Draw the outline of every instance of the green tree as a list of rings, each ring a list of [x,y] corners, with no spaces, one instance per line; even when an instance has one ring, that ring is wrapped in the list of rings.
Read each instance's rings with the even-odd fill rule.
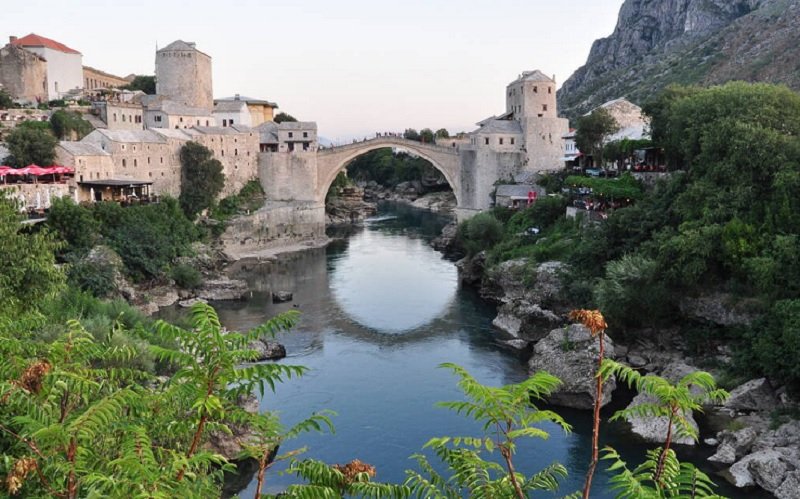
[[[90,209],[77,205],[70,197],[53,198],[46,225],[66,243],[61,254],[72,253],[83,256],[96,244],[99,234],[99,222],[93,217]]]
[[[579,150],[592,155],[596,166],[602,167],[603,163],[603,146],[608,140],[608,138],[619,130],[619,125],[611,114],[604,108],[599,108],[594,110],[591,114],[583,116],[577,120],[576,143]]]
[[[123,208],[116,203],[106,202],[93,205],[94,216],[100,223],[100,232],[107,242],[121,257],[130,276],[139,281],[161,277],[175,258],[189,254],[191,243],[197,240],[198,236],[197,228],[186,218],[177,201],[171,198],[163,198],[160,203]]]
[[[50,130],[49,124],[45,123],[27,122],[25,124],[18,126],[8,133],[5,140],[10,153],[9,160],[10,165],[19,168],[34,164],[41,166],[51,166],[55,158],[55,148],[58,142]]]
[[[61,140],[80,140],[91,132],[93,129],[92,125],[81,117],[79,113],[71,111],[61,110],[57,110],[52,115],[50,119],[50,123],[54,134]]]
[[[181,193],[179,198],[181,207],[188,218],[192,219],[203,210],[211,207],[224,186],[225,180],[222,163],[213,158],[213,153],[205,147],[195,142],[189,142],[182,147],[180,154],[181,164]]]
[[[126,90],[137,91],[141,91],[149,95],[156,95],[156,85],[155,76],[151,75],[136,75],[131,83],[120,88]]]
[[[284,112],[281,112],[274,116],[273,120],[275,123],[292,122],[297,122],[298,120],[296,118],[291,115]]]
[[[409,128],[404,131],[403,137],[408,140],[421,141],[419,132],[415,129],[411,128]]]
[[[435,137],[438,138],[450,138],[450,136],[448,130],[444,128],[439,128],[435,133]]]
[[[14,106],[13,100],[8,92],[3,89],[0,89],[0,109],[8,109]]]
[[[433,143],[435,140],[435,136],[433,131],[429,128],[425,128],[420,131],[419,136],[419,140],[424,143]]]
[[[5,193],[0,193],[0,317],[10,317],[16,312],[35,311],[41,302],[56,295],[63,287],[65,277],[63,273],[55,264],[55,253],[61,246],[49,231],[29,232],[24,228],[14,203],[5,197]]]
[[[470,257],[471,256],[483,250],[489,250],[503,239],[504,229],[502,223],[495,218],[491,213],[485,212],[478,214],[458,225],[457,238]]]

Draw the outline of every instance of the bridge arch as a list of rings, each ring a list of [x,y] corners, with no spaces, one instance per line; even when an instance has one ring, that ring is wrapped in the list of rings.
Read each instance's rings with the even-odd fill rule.
[[[443,175],[454,193],[458,205],[461,206],[461,181],[458,168],[458,152],[452,148],[427,144],[396,137],[379,137],[372,139],[342,146],[323,149],[318,152],[318,194],[323,201],[336,177],[347,165],[359,156],[378,149],[391,148],[406,150],[426,160]]]

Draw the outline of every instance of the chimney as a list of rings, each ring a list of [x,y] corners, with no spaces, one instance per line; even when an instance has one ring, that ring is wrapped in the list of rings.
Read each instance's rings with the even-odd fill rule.
[[[17,36],[9,36],[9,42],[12,43],[16,42],[18,38]]]

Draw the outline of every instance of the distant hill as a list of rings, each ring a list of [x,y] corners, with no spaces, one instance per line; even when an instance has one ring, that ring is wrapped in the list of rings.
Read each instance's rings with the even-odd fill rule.
[[[634,103],[641,104],[671,83],[706,85],[736,80],[782,83],[800,91],[800,0],[626,0],[621,8],[617,25],[612,35],[594,42],[587,63],[566,80],[558,95],[559,110],[563,115],[572,119],[611,99],[625,97]]]

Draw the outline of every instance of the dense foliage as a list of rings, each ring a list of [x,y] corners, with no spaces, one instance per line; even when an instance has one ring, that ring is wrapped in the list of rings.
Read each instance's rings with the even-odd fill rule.
[[[55,148],[58,143],[48,123],[27,121],[19,125],[6,135],[5,141],[10,154],[5,160],[12,167],[21,168],[34,164],[41,166],[51,166],[55,158]]]
[[[432,184],[448,186],[441,173],[425,159],[402,152],[395,153],[389,148],[371,151],[358,157],[347,165],[347,176],[354,181],[359,182],[374,181],[385,187],[393,187],[402,182],[418,180],[425,178],[430,179]]]
[[[721,294],[727,297],[726,307],[737,307],[750,315],[773,317],[737,327],[717,327],[702,342],[729,342],[742,360],[730,368],[751,375],[770,375],[778,382],[800,390],[800,374],[784,361],[800,353],[792,323],[782,318],[791,301],[800,299],[800,207],[796,193],[800,185],[800,96],[784,87],[759,84],[732,83],[707,89],[673,87],[645,108],[652,113],[654,138],[679,170],[645,191],[633,181],[569,177],[564,187],[585,186],[602,193],[637,198],[636,204],[607,212],[607,219],[597,224],[560,218],[549,224],[525,223],[543,230],[536,236],[525,235],[506,218],[504,239],[487,248],[490,263],[521,257],[530,258],[533,263],[554,259],[569,263],[565,299],[577,306],[599,306],[611,318],[617,336],[644,326],[682,325],[690,343],[700,340],[692,336],[699,330],[680,311],[682,303],[700,296]],[[503,222],[504,216],[496,209],[494,216]]]
[[[225,182],[225,177],[223,173],[223,167],[219,160],[213,158],[213,153],[207,148],[196,142],[188,142],[180,150],[181,170],[181,182],[180,205],[187,217],[192,220],[200,212],[211,207],[217,196],[223,189]]]
[[[50,124],[56,137],[62,140],[71,140],[76,141],[80,140],[87,135],[94,129],[90,123],[82,118],[80,114],[76,112],[61,109],[56,111],[51,115]]]
[[[289,114],[284,112],[281,112],[275,115],[273,120],[275,123],[292,122],[297,122],[298,120],[293,116]]]
[[[584,151],[592,156],[596,166],[603,166],[603,155],[605,142],[608,142],[608,138],[619,130],[619,125],[607,109],[601,107],[595,110],[590,114],[580,117],[577,122],[577,129],[575,137],[576,145],[580,151]]]
[[[0,109],[8,109],[14,106],[13,100],[8,92],[4,89],[0,89]]]
[[[149,95],[154,95],[156,92],[156,85],[155,76],[149,75],[136,75],[131,83],[121,88],[125,90],[141,91]]]

